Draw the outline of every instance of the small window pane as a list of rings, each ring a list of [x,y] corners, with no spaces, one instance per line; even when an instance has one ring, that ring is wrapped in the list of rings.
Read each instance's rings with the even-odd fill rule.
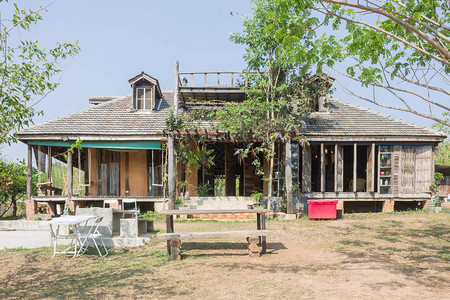
[[[138,89],[137,90],[136,108],[138,109],[144,109],[144,89],[140,89],[142,88]]]
[[[152,96],[152,89],[145,89],[145,109],[151,109],[152,107],[151,108]]]

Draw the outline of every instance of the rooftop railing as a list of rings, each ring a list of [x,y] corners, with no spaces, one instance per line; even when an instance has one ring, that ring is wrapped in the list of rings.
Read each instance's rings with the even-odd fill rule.
[[[245,76],[242,72],[224,71],[214,71],[210,72],[178,72],[178,86],[181,87],[204,88],[240,88],[248,84],[247,80]]]

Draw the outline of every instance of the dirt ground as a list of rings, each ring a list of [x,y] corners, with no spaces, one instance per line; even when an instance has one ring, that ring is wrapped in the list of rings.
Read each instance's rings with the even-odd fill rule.
[[[268,220],[267,227],[271,232],[268,238],[268,253],[258,258],[249,257],[246,250],[247,244],[240,240],[184,242],[182,247],[183,261],[169,262],[165,253],[165,242],[156,240],[143,247],[128,249],[111,249],[109,257],[99,258],[95,251],[74,260],[61,255],[51,260],[51,248],[4,250],[0,251],[0,298],[42,298],[47,299],[90,298],[215,299],[252,299],[256,298],[291,299],[448,299],[450,295],[450,274],[449,270],[450,254],[450,214],[435,214],[419,212],[410,213],[346,215],[343,219],[335,221],[312,221],[304,219],[290,221]],[[254,229],[255,222],[194,222],[175,223],[175,231],[194,231]],[[166,227],[163,221],[157,221],[156,228],[162,230]]]

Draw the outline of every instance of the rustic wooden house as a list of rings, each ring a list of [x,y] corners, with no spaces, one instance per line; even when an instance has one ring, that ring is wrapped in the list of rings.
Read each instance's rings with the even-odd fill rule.
[[[223,185],[222,195],[245,202],[252,193],[260,191],[267,195],[267,182],[257,175],[250,159],[239,160],[235,153],[236,144],[228,134],[217,132],[165,132],[165,121],[172,107],[176,113],[187,107],[209,102],[242,101],[246,96],[238,72],[216,72],[180,73],[176,63],[174,91],[161,91],[158,80],[143,72],[129,80],[132,95],[117,97],[93,97],[88,100],[92,106],[78,112],[22,130],[18,138],[28,145],[28,162],[29,174],[27,200],[27,218],[33,218],[38,202],[47,204],[51,214],[61,213],[61,205],[67,202],[71,208],[102,205],[104,200],[113,199],[136,198],[142,211],[163,209],[166,198],[175,199],[180,192],[179,181],[187,182],[186,189],[193,199],[197,194],[197,187],[207,182]],[[408,123],[359,106],[329,97],[327,106],[321,105],[309,116],[302,132],[307,138],[309,145],[302,146],[294,142],[277,145],[274,173],[273,196],[280,198],[287,194],[289,214],[304,209],[307,199],[339,200],[339,207],[344,210],[393,211],[395,204],[424,202],[430,199],[428,187],[432,181],[434,170],[434,147],[446,137],[433,130]],[[186,135],[192,135],[192,147],[196,146],[195,137],[201,135],[209,149],[214,149],[214,166],[206,170],[198,170],[175,159],[174,141]],[[63,166],[65,180],[58,185],[53,178],[56,162]],[[31,169],[34,164],[40,172],[39,183],[31,183]],[[75,149],[74,153],[66,151],[80,136],[82,150]],[[31,184],[38,184],[41,192],[38,196],[31,195]],[[210,189],[210,200],[214,201],[214,189]],[[267,174],[267,162],[264,167]]]

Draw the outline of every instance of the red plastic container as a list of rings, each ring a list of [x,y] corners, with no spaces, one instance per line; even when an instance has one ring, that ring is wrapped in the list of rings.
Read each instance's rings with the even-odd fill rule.
[[[336,219],[337,215],[337,211],[336,208],[338,201],[336,200],[309,200],[307,201],[308,205],[308,217],[311,219]]]

